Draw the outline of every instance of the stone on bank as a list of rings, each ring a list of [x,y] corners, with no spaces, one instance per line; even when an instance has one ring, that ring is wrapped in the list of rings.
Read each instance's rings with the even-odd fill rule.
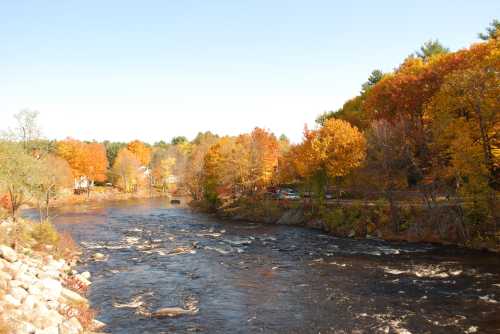
[[[88,300],[79,294],[63,286],[64,280],[70,276],[85,286],[89,285],[90,274],[87,272],[80,274],[71,269],[71,265],[64,260],[55,260],[48,254],[31,252],[27,255],[17,252],[7,245],[0,245],[0,333],[5,328],[7,333],[18,334],[80,334],[87,333],[77,317],[71,312],[63,312],[73,305],[88,304]],[[91,328],[101,328],[106,325],[94,319]]]

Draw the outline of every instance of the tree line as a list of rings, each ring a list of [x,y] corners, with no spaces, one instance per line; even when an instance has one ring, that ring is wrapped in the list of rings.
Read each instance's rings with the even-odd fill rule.
[[[273,134],[258,128],[251,133],[232,137],[204,137],[188,158],[186,182],[194,198],[202,200],[212,209],[222,206],[232,198],[255,195],[272,185],[290,185],[313,197],[312,205],[323,206],[325,192],[348,193],[347,198],[383,200],[388,203],[387,221],[398,232],[410,219],[401,213],[401,199],[406,195],[407,202],[419,201],[421,209],[436,222],[436,230],[440,225],[439,219],[445,217],[462,240],[478,237],[498,241],[498,192],[500,188],[500,72],[499,21],[495,20],[485,33],[478,34],[482,41],[460,50],[452,52],[438,41],[429,41],[391,72],[373,71],[358,95],[346,102],[339,110],[327,112],[318,117],[316,129],[305,128],[302,142],[292,145],[284,138],[277,139]]]
[[[214,210],[239,198],[260,197],[271,187],[287,185],[307,194],[309,205],[325,211],[325,193],[333,192],[337,198],[387,201],[387,221],[397,231],[405,223],[400,203],[405,193],[407,201],[421,200],[426,210],[436,216],[442,215],[440,207],[446,206],[454,215],[446,215],[463,239],[471,238],[471,234],[497,238],[500,155],[500,75],[499,22],[495,20],[480,37],[483,41],[453,52],[436,40],[426,43],[391,72],[373,71],[356,96],[346,102],[340,109],[322,114],[317,118],[315,129],[304,128],[303,141],[293,144],[283,135],[279,137],[265,129],[255,128],[252,132],[233,136],[218,136],[210,132],[200,133],[191,141],[184,137],[176,137],[169,143],[161,141],[152,145],[136,140],[128,143],[84,141],[69,138],[58,141],[43,140],[36,122],[37,112],[23,111],[17,115],[18,127],[6,134],[0,144],[0,186],[13,216],[21,204],[30,200],[47,210],[50,201],[62,187],[70,187],[76,178],[84,177],[97,184],[110,183],[127,193],[143,189],[166,191],[175,183],[189,193],[193,199]]]
[[[185,137],[174,137],[171,143],[161,142],[150,145],[136,139],[128,143],[104,141],[83,141],[70,138],[62,140],[47,140],[42,137],[40,127],[37,120],[39,115],[36,111],[24,110],[15,115],[17,126],[3,132],[0,142],[0,207],[7,211],[15,219],[21,206],[26,203],[38,206],[41,220],[48,219],[51,202],[55,197],[71,191],[79,186],[79,180],[85,180],[85,192],[89,195],[94,186],[112,185],[124,192],[133,192],[141,190],[155,190],[166,192],[176,186],[168,180],[173,175],[181,175],[187,158],[189,143]]]

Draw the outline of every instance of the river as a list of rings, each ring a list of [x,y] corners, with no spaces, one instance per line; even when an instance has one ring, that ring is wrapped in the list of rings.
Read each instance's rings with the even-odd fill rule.
[[[111,333],[402,333],[500,333],[500,257],[495,254],[434,245],[389,243],[377,240],[360,240],[337,238],[318,231],[303,228],[218,220],[210,215],[194,213],[185,207],[172,205],[166,199],[153,199],[81,204],[62,207],[53,211],[55,224],[59,230],[69,231],[81,246],[84,253],[80,271],[88,270],[92,275],[92,284],[89,296],[92,306],[99,311],[98,319],[108,324],[105,331]],[[153,318],[147,315],[158,308],[178,306],[194,310],[192,314],[171,318]],[[104,254],[106,260],[94,261],[91,257],[97,252]]]

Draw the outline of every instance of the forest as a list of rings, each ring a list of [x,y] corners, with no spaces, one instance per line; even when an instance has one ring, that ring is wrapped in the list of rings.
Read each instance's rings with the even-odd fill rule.
[[[498,223],[500,179],[500,60],[499,21],[494,21],[481,37],[482,41],[457,51],[450,51],[437,40],[429,41],[390,72],[373,71],[356,96],[346,102],[340,109],[319,115],[313,128],[305,126],[301,143],[291,143],[285,135],[278,136],[263,128],[235,136],[219,136],[210,132],[199,133],[192,141],[179,135],[168,143],[163,141],[151,144],[136,140],[127,143],[106,141],[54,140],[43,139],[37,120],[38,112],[23,110],[16,115],[18,127],[5,131],[0,146],[0,185],[3,214],[16,217],[23,204],[35,205],[47,219],[51,200],[76,187],[76,180],[87,180],[86,193],[111,186],[125,193],[150,192],[190,195],[195,207],[214,212],[251,211],[258,215],[268,215],[286,210],[300,210],[304,220],[320,222],[321,227],[335,234],[363,237],[374,234],[384,238],[448,242],[480,247],[497,248],[499,243]],[[278,200],[271,195],[282,186],[301,194],[296,200]]]

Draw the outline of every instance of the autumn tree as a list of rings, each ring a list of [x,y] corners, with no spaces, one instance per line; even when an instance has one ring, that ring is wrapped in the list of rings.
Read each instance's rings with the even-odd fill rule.
[[[0,144],[0,189],[8,194],[8,201],[11,217],[16,220],[19,208],[24,204],[28,203],[33,197],[35,190],[39,183],[39,172],[37,159],[30,154],[26,153],[22,145],[12,142],[2,141]]]
[[[221,202],[218,191],[220,186],[222,172],[220,168],[222,159],[221,150],[221,143],[219,140],[217,143],[211,146],[203,157],[203,163],[201,180],[203,201],[208,204],[210,210],[215,210],[219,206]]]
[[[248,144],[248,134],[235,137],[226,136],[221,138],[213,145],[212,145],[204,156],[202,180],[204,198],[213,205],[219,201],[222,197],[234,196],[237,194],[242,194],[251,188],[250,150]]]
[[[192,197],[196,200],[201,200],[203,193],[204,158],[211,146],[215,144],[219,139],[219,137],[209,132],[199,133],[193,141],[193,147],[187,158],[186,166],[183,175],[183,183]]]
[[[373,121],[370,128],[367,132],[367,156],[365,166],[364,166],[370,175],[373,182],[377,188],[382,190],[386,199],[389,203],[390,215],[391,220],[397,232],[399,229],[399,225],[395,200],[394,191],[407,188],[407,170],[411,165],[410,161],[411,157],[407,144],[405,125],[403,121],[392,123],[385,120]]]
[[[487,205],[488,220],[496,224],[498,207],[496,194],[500,186],[499,176],[500,164],[500,112],[500,52],[499,41],[495,39],[488,42],[489,54],[469,68],[458,70],[448,75],[437,93],[427,106],[426,112],[432,123],[432,131],[435,142],[433,146],[435,155],[442,157],[443,167],[451,171],[449,175],[454,176],[459,193],[473,201],[470,203],[480,211],[480,205]]]
[[[457,52],[436,55],[424,62],[422,59],[414,57],[407,58],[394,73],[388,74],[367,93],[364,108],[369,120],[385,119],[391,122],[404,121],[407,126],[407,132],[414,165],[409,171],[408,178],[412,180],[412,185],[418,185],[430,171],[430,158],[428,128],[424,114],[425,106],[440,88],[446,76],[454,71],[470,67],[472,63],[484,57],[487,51],[485,45],[477,45]]]
[[[138,140],[135,140],[131,142],[127,145],[128,152],[129,151],[136,156],[137,160],[141,163],[142,166],[148,166],[151,160],[151,155],[152,151],[151,148],[144,143]]]
[[[318,167],[325,169],[329,177],[339,177],[345,175],[354,168],[358,167],[363,161],[365,157],[365,139],[361,132],[347,122],[342,120],[330,119],[317,131],[317,135],[312,138],[312,149],[318,163]]]
[[[37,181],[33,191],[39,210],[39,216],[41,221],[49,218],[49,214],[50,202],[62,189],[71,187],[73,181],[71,169],[67,161],[54,155],[48,155],[38,160],[36,165]]]
[[[260,128],[255,128],[248,136],[239,138],[239,144],[246,148],[247,154],[249,173],[249,189],[251,192],[262,189],[271,184],[271,182],[278,166],[279,144],[274,134]]]
[[[173,174],[174,168],[176,161],[175,157],[169,155],[169,153],[167,149],[156,148],[153,152],[151,163],[152,176],[156,184],[161,186],[163,192],[166,191],[167,182],[169,176]]]
[[[63,141],[59,141],[56,145],[56,151],[58,156],[66,160],[69,164],[72,170],[73,176],[76,178],[82,176],[87,177],[90,181],[104,182],[106,179],[106,173],[108,165],[108,162],[104,145],[94,142],[86,143],[73,139],[69,138]]]
[[[138,185],[141,183],[141,177],[142,177],[140,169],[141,163],[135,154],[130,151],[126,148],[122,148],[119,152],[112,167],[112,172],[114,183],[125,192],[132,192],[136,190]]]
[[[279,174],[280,183],[289,183],[304,182],[310,184],[311,179],[318,170],[320,164],[318,160],[318,156],[313,149],[313,142],[318,135],[318,131],[310,131],[306,126],[304,129],[304,140],[299,144],[292,146],[289,151],[285,153],[281,160],[280,169],[280,176]]]
[[[366,141],[363,135],[358,129],[347,122],[339,119],[331,118],[326,120],[320,128],[316,130],[309,130],[305,127],[303,143],[293,146],[283,159],[280,178],[290,181],[297,180],[304,182],[307,188],[314,191],[320,200],[322,200],[325,189],[328,185],[330,180],[337,181],[342,177],[345,176],[354,169],[360,167],[364,160],[366,155]]]

